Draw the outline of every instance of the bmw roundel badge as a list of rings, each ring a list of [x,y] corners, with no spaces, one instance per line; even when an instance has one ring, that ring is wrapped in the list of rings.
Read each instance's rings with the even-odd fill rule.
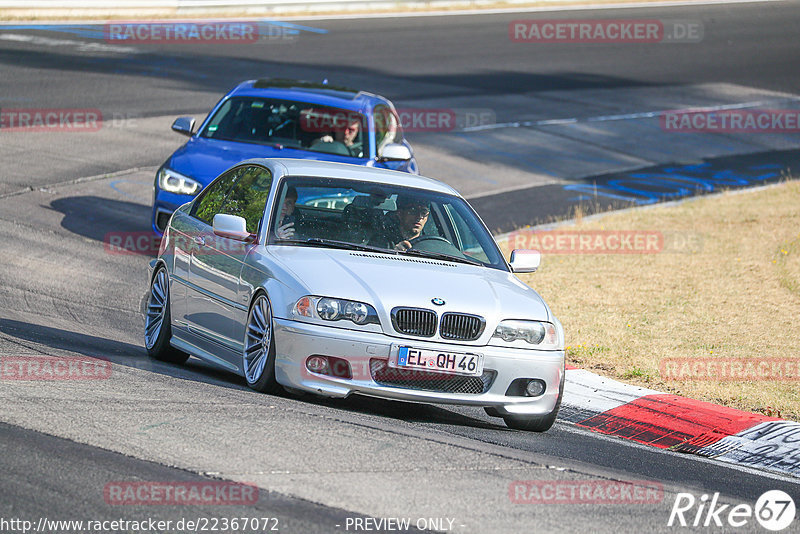
[[[431,301],[434,305],[441,306],[445,304],[445,302],[443,299],[436,297],[438,298],[433,298]]]

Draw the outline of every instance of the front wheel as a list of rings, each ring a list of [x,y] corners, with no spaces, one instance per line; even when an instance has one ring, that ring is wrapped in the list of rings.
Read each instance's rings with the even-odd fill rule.
[[[512,429],[537,432],[544,432],[550,429],[554,423],[557,417],[563,395],[565,378],[565,373],[562,373],[562,377],[560,382],[558,398],[557,402],[553,410],[547,414],[532,416],[521,416],[517,415],[511,416],[504,416],[503,418],[507,426]]]
[[[275,394],[280,392],[282,388],[275,379],[275,344],[273,336],[273,323],[270,302],[266,295],[262,293],[257,296],[251,307],[248,315],[243,356],[243,369],[246,380],[249,387],[259,392]]]
[[[166,268],[160,266],[153,277],[150,288],[147,304],[145,319],[145,347],[150,357],[157,360],[173,363],[184,363],[190,355],[175,348],[170,345],[171,331],[171,321],[169,291],[169,282]]]

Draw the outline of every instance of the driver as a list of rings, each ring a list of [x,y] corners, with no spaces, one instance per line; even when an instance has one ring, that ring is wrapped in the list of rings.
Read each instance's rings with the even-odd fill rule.
[[[315,141],[314,144],[321,142],[329,143],[334,142],[339,142],[345,145],[351,155],[360,157],[362,152],[361,147],[361,143],[356,142],[359,134],[360,126],[360,120],[357,118],[352,118],[336,127],[332,135],[328,134]]]
[[[396,211],[387,213],[383,221],[381,230],[370,240],[370,244],[376,246],[382,246],[402,251],[412,248],[411,240],[420,237],[423,228],[427,222],[430,212],[428,203],[419,198],[406,195],[398,195],[396,202],[397,207]]]

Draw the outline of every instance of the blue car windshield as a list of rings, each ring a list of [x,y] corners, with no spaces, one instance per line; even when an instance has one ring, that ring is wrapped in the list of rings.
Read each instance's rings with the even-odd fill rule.
[[[358,112],[296,101],[254,97],[232,97],[222,104],[198,136],[205,138],[268,145],[279,145],[284,147],[358,158],[368,157],[365,117]]]
[[[383,253],[416,255],[507,270],[507,266],[494,240],[467,202],[457,196],[420,189],[350,180],[301,177],[287,177],[281,185],[270,229],[269,244],[359,249]]]

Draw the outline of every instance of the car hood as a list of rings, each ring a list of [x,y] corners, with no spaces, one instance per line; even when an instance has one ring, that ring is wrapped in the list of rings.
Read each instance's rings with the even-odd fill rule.
[[[295,278],[308,294],[341,298],[365,302],[374,305],[382,320],[388,320],[391,309],[398,306],[432,309],[441,314],[448,311],[476,314],[487,319],[487,329],[503,319],[551,320],[548,308],[536,291],[521,282],[511,272],[459,263],[453,263],[410,256],[292,246],[272,246],[270,252],[274,259]],[[444,300],[444,305],[436,306],[431,301],[436,298]]]
[[[192,137],[183,146],[176,150],[166,163],[166,166],[177,172],[199,181],[204,187],[220,174],[231,167],[244,160],[252,158],[268,158],[272,157],[304,159],[339,162],[365,165],[370,160],[287,148],[277,148],[273,145],[264,145],[217,140],[197,137]]]

